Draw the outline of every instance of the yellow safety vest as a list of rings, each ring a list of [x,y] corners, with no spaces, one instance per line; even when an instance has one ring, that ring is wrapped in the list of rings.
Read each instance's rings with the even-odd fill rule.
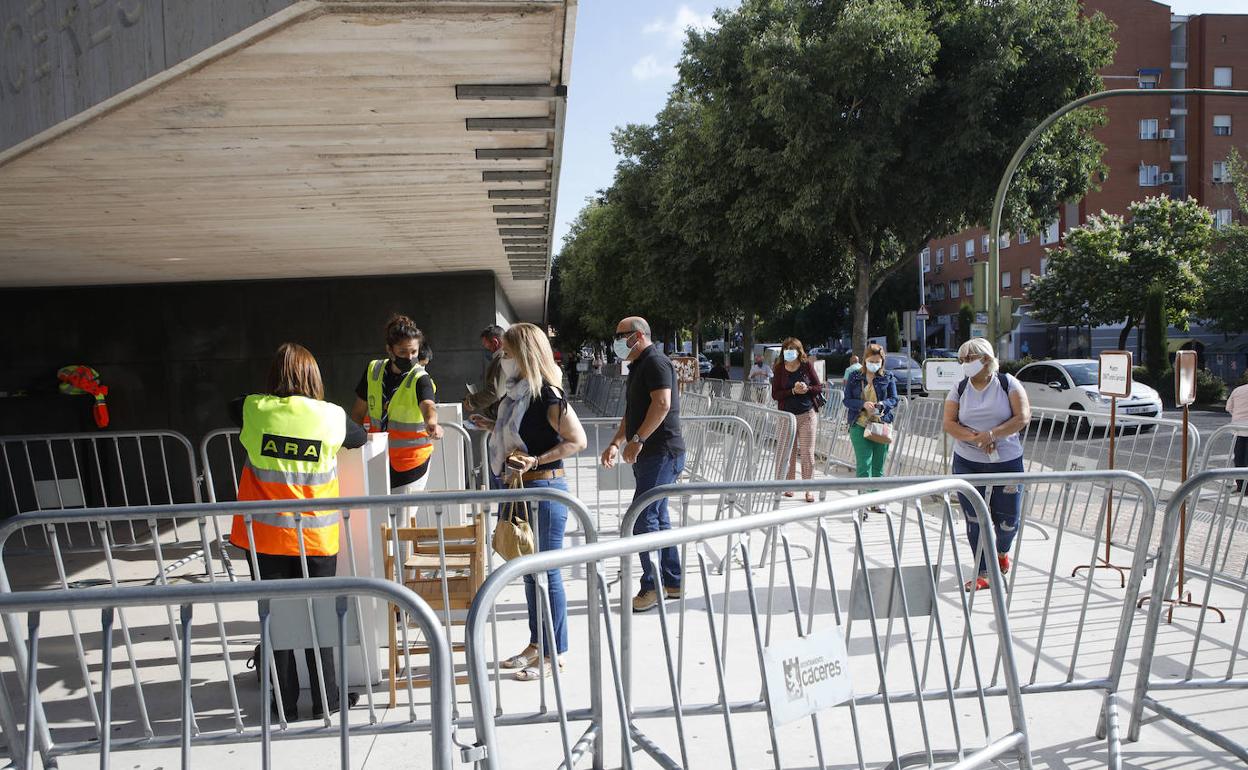
[[[247,454],[240,480],[238,500],[291,500],[339,497],[336,456],[345,438],[346,416],[341,407],[323,401],[297,396],[249,395],[244,402],[240,441]],[[252,531],[255,551],[262,554],[300,556],[300,531],[306,555],[337,555],[339,548],[339,511],[304,511],[298,524],[292,512],[254,514]],[[252,547],[242,515],[235,515],[230,540],[235,545],[250,551]]]
[[[384,420],[388,437],[388,455],[391,468],[397,472],[409,471],[426,463],[434,452],[433,440],[429,437],[415,386],[419,378],[429,376],[423,367],[416,365],[408,372],[395,390],[389,402],[383,411],[383,381],[388,359],[371,361],[367,374],[368,406],[371,430],[379,433]]]

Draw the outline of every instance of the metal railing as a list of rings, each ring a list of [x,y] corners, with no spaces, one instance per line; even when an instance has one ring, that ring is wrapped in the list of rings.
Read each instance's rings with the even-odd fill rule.
[[[886,537],[867,536],[854,514],[860,503],[885,504],[962,494],[985,516],[986,506],[966,481],[945,480],[870,495],[636,536],[516,559],[497,570],[484,585],[468,617],[468,658],[478,744],[487,768],[509,767],[488,687],[486,641],[489,614],[504,590],[523,576],[579,564],[599,577],[592,625],[603,625],[622,742],[619,759],[624,768],[634,767],[634,745],[662,767],[792,766],[798,753],[815,752],[821,766],[857,761],[858,767],[898,767],[913,763],[957,762],[957,768],[987,767],[999,756],[1014,755],[1025,769],[1031,767],[1025,716],[1015,663],[1004,585],[993,561],[988,594],[992,621],[982,626],[995,640],[999,689],[1008,699],[1011,723],[998,734],[987,710],[986,656],[975,647],[970,601],[959,591],[960,612],[946,609],[935,599],[938,574],[950,564],[959,573],[961,561],[952,543],[952,506],[946,503],[939,521],[916,518],[914,534],[900,536],[888,522]],[[771,541],[771,578],[766,586],[756,585],[751,570],[742,570],[748,607],[743,609],[733,592],[731,570],[719,579],[699,552],[696,587],[686,584],[679,599],[659,597],[657,623],[650,623],[652,671],[662,672],[649,683],[665,704],[641,706],[620,666],[639,645],[633,628],[623,628],[617,640],[603,566],[619,557],[627,568],[632,555],[726,538],[735,561],[751,562],[752,534],[775,533]],[[820,730],[820,713],[800,718],[811,726],[798,737],[788,727],[782,744],[776,726],[783,718],[786,675],[766,661],[796,646],[836,658],[825,643],[837,638],[856,651],[865,643],[871,652],[836,659],[850,671],[843,703],[850,718],[843,739],[826,744]],[[569,768],[600,734],[593,725],[577,738],[568,724],[580,715],[559,708],[560,745],[526,744],[526,759],[534,763],[543,749]],[[712,648],[710,666],[680,666],[675,645],[703,632]],[[814,529],[815,556],[799,579],[790,536]],[[754,632],[732,636],[724,624],[731,612],[748,612]],[[861,728],[869,722],[883,727],[887,739],[866,744]],[[961,687],[954,685],[954,670],[973,668],[975,683]],[[910,616],[908,601],[931,607],[931,621]],[[922,580],[898,581],[902,568],[916,561]],[[833,552],[831,543],[849,537],[854,545],[846,559]],[[628,586],[622,583],[619,604],[624,622],[630,620]],[[954,704],[961,697],[978,701],[978,719]],[[704,617],[706,632],[685,621],[685,607]],[[841,606],[838,585],[849,585],[854,605]],[[723,724],[694,730],[689,722],[707,717]],[[792,631],[770,630],[773,620],[792,622]],[[745,729],[761,737],[764,723],[770,740],[745,740]],[[685,694],[700,690],[707,697],[699,702]],[[786,590],[787,601],[773,602],[774,593]],[[994,548],[990,532],[981,542],[986,550]],[[733,656],[727,646],[750,650]],[[679,619],[669,606],[680,605]]]

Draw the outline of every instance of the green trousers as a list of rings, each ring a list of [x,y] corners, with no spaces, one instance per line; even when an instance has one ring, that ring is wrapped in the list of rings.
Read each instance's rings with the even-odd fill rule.
[[[865,436],[864,428],[855,424],[849,427],[849,434],[856,458],[856,475],[860,478],[874,478],[883,476],[883,470],[888,451],[889,445],[868,440]]]

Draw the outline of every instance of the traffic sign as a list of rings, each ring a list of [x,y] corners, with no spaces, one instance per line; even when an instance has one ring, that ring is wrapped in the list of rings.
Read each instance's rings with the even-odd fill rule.
[[[916,319],[925,321],[930,318],[930,313],[927,308],[924,303],[916,313]]]

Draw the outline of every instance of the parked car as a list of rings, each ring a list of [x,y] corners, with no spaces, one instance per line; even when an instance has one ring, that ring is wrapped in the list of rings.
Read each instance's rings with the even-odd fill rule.
[[[944,358],[957,359],[958,357],[956,350],[942,348],[929,348],[926,352],[927,358]]]
[[[712,364],[708,357],[700,353],[698,355],[698,365],[700,374],[704,376],[709,373],[712,368]]]
[[[921,364],[908,355],[889,353],[885,355],[884,369],[896,377],[898,395],[926,395],[923,385],[923,373]]]
[[[832,356],[833,352],[830,348],[824,347],[816,347],[808,350],[808,355],[815,358],[826,358]]]
[[[1089,413],[1084,420],[1089,427],[1108,427],[1111,399],[1097,392],[1099,363],[1096,359],[1058,359],[1031,363],[1021,369],[1017,376],[1027,393],[1032,407],[1070,410]],[[1118,414],[1145,417],[1159,417],[1162,412],[1162,402],[1159,394],[1154,388],[1133,380],[1130,398],[1118,400]]]

